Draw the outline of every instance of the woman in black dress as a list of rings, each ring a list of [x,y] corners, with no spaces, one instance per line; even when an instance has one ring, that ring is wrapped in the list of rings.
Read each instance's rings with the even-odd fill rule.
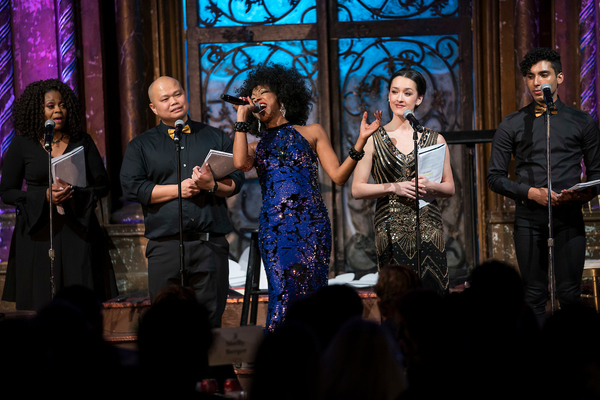
[[[52,300],[51,260],[49,256],[50,240],[48,169],[48,154],[44,148],[44,126],[46,120],[53,120],[55,124],[51,152],[53,158],[83,146],[87,187],[75,187],[57,177],[52,185],[54,270],[54,290],[73,285],[83,285],[93,289],[101,302],[117,295],[116,283],[108,251],[108,244],[95,214],[96,202],[109,193],[109,180],[101,157],[91,137],[81,130],[83,119],[79,100],[68,86],[55,78],[31,83],[15,103],[13,111],[14,126],[18,133],[13,139],[4,157],[0,193],[3,202],[16,208],[16,221],[11,243],[3,300],[15,302],[17,310],[38,310]]]

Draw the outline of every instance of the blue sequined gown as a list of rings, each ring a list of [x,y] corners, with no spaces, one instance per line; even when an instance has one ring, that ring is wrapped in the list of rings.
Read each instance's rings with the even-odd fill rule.
[[[263,200],[259,220],[259,245],[267,276],[269,296],[266,330],[273,331],[284,319],[288,307],[291,302],[308,295],[327,285],[329,264],[332,241],[329,217],[319,187],[317,156],[305,138],[290,123],[264,131],[255,151],[256,167],[260,183]]]

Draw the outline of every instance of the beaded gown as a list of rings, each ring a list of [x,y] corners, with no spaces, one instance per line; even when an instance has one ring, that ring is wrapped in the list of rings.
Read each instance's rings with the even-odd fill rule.
[[[290,123],[263,131],[255,152],[255,161],[262,194],[262,203],[259,221],[259,245],[267,276],[269,297],[266,325],[267,333],[275,330],[283,321],[289,305],[296,300],[315,292],[320,288],[327,285],[329,264],[332,241],[329,217],[319,188],[318,169],[318,158],[308,142]]]
[[[415,200],[393,194],[377,199],[375,218],[375,237],[379,269],[390,263],[408,265],[418,274],[415,231],[416,223]],[[449,281],[441,212],[435,200],[419,210],[421,237],[421,268],[420,277],[423,285],[443,295],[448,292]],[[373,135],[374,153],[371,173],[376,183],[400,182],[413,179],[415,175],[415,163],[414,150],[407,154],[402,153],[391,140],[384,129],[380,127]],[[437,143],[438,134],[426,128],[417,143],[420,149]]]

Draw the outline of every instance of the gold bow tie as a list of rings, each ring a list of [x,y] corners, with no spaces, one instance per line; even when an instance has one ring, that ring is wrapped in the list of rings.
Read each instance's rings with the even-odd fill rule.
[[[183,133],[187,133],[187,134],[191,133],[191,131],[189,127],[189,125],[185,125],[182,131]],[[174,135],[175,129],[168,129],[168,132],[171,138],[174,139]]]
[[[546,112],[546,106],[541,106],[543,105],[536,104],[535,107],[535,116],[538,117],[542,115]],[[557,114],[558,111],[555,104],[553,111],[552,109],[551,114],[553,115]]]

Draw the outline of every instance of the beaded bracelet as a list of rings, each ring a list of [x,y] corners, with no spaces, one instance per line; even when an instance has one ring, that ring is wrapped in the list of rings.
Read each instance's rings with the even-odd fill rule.
[[[234,125],[234,131],[237,132],[250,132],[250,124],[247,122],[235,122]]]
[[[349,151],[349,157],[356,161],[360,161],[366,153],[363,151],[360,152],[358,151],[353,147],[351,147]]]

